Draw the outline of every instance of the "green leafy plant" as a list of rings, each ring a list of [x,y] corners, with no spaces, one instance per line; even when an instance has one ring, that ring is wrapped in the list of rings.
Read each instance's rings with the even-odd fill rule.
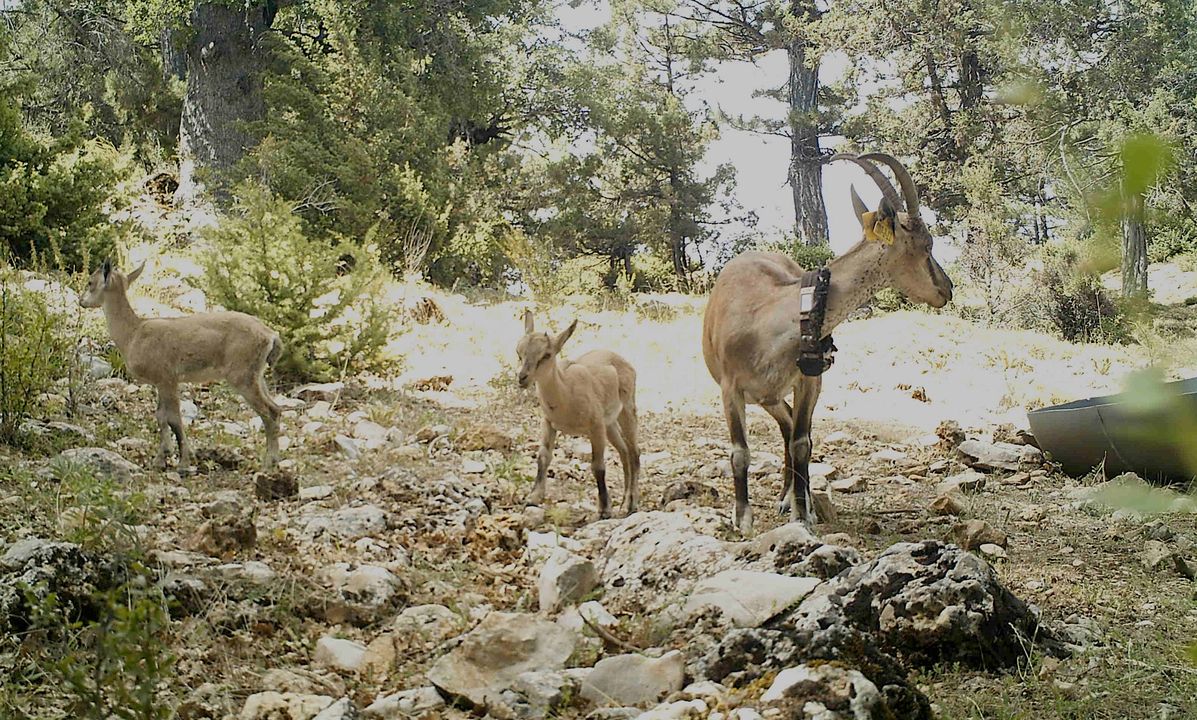
[[[74,369],[74,335],[67,317],[49,305],[43,294],[26,289],[18,272],[0,263],[0,443],[14,444],[21,440],[22,425],[38,407],[39,397],[54,389],[57,382],[70,377]]]
[[[175,659],[167,646],[170,624],[164,596],[145,577],[139,576],[127,585],[103,594],[97,618],[75,619],[52,593],[34,605],[36,626],[57,642],[51,644],[43,669],[67,696],[67,710],[70,717],[91,720],[164,720],[176,716],[173,704],[163,692],[172,676]]]
[[[53,138],[40,136],[28,128],[22,115],[21,99],[31,93],[31,84],[0,75],[0,243],[17,263],[32,266],[51,258],[57,264],[74,269],[84,267],[87,257],[111,255],[120,234],[120,227],[111,222],[106,204],[114,202],[120,164],[118,152],[109,144],[95,140],[85,140],[79,126]],[[9,53],[7,36],[0,32],[0,60],[7,60]]]
[[[1130,334],[1129,323],[1121,305],[1111,298],[1095,275],[1087,271],[1080,253],[1074,248],[1065,246],[1057,248],[1044,248],[1042,269],[1036,272],[1029,287],[1022,292],[1016,306],[1016,322],[1023,327],[1052,332],[1070,341],[1115,343],[1128,341]]]
[[[246,182],[235,188],[235,210],[207,235],[212,246],[202,259],[209,298],[226,308],[256,316],[280,333],[285,348],[275,371],[286,377],[301,380],[327,379],[341,373],[384,370],[390,365],[383,352],[398,314],[382,300],[383,284],[388,276],[374,253],[369,236],[360,246],[337,239],[328,241],[311,238],[289,204],[258,184]]]

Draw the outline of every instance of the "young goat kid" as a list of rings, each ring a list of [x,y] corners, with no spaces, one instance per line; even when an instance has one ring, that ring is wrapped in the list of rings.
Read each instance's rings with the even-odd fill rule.
[[[92,276],[78,303],[85,308],[102,307],[110,334],[124,358],[128,370],[135,379],[156,386],[158,399],[156,417],[159,433],[159,445],[155,460],[159,467],[165,467],[172,432],[179,446],[179,468],[191,467],[192,457],[180,410],[179,383],[184,382],[207,382],[225,379],[262,418],[266,436],[265,469],[271,468],[279,457],[278,436],[281,411],[266,389],[263,376],[267,367],[273,365],[281,353],[282,345],[278,334],[254,317],[238,312],[207,313],[177,318],[139,318],[127,299],[126,290],[141,274],[144,264],[126,276],[106,261]]]
[[[538,505],[543,502],[546,491],[546,477],[558,432],[590,438],[592,453],[591,467],[597,483],[601,518],[610,518],[611,505],[605,479],[605,449],[608,442],[615,447],[620,456],[624,474],[624,509],[629,515],[637,511],[639,496],[640,455],[637,440],[637,422],[635,402],[635,369],[624,359],[611,351],[597,350],[586,353],[573,362],[557,360],[557,355],[576,328],[577,320],[555,337],[535,331],[531,311],[524,311],[525,334],[517,345],[517,354],[521,362],[518,379],[521,389],[535,381],[544,417],[541,442],[537,459],[537,478],[528,503]]]

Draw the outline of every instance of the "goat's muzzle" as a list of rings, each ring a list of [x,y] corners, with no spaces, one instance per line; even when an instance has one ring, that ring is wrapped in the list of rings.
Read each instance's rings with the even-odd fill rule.
[[[529,385],[529,376],[525,373],[520,372],[517,379],[520,388],[526,389]]]

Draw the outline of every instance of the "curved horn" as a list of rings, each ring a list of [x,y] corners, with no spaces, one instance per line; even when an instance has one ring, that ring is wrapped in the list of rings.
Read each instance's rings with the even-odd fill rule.
[[[894,173],[902,189],[907,213],[912,216],[918,216],[920,206],[917,189],[909,173],[902,163],[892,156],[885,153],[869,153],[861,157],[865,159],[879,161],[887,165]]]
[[[857,163],[873,179],[885,197],[896,208],[900,206],[900,196],[895,188],[878,168],[866,159],[849,153],[838,153],[828,157],[827,162],[833,162],[839,160],[847,160]]]

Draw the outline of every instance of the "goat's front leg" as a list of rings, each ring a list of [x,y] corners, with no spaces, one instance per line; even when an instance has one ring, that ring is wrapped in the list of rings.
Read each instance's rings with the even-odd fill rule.
[[[747,441],[745,419],[745,402],[743,393],[725,385],[722,389],[724,409],[732,444],[730,462],[734,480],[735,502],[735,524],[743,536],[751,536],[753,532],[753,517],[748,492],[748,471],[750,456]]]
[[[551,461],[557,435],[556,429],[545,418],[542,428],[542,435],[537,457],[537,475],[533,489],[528,499],[528,505],[542,505],[546,494],[547,474]]]
[[[813,447],[811,432],[814,412],[821,389],[821,377],[802,379],[794,389],[793,424],[793,436],[789,448],[794,470],[794,484],[790,507],[791,521],[800,520],[811,525],[818,522],[811,498],[809,479],[809,468]]]
[[[782,485],[779,497],[778,513],[784,515],[790,511],[795,483],[794,463],[791,448],[793,437],[793,410],[787,402],[781,400],[776,403],[762,405],[778,424],[782,439],[784,454],[784,460],[782,472]]]
[[[168,421],[168,415],[165,402],[168,392],[162,388],[157,388],[157,405],[155,415],[159,438],[158,447],[154,459],[154,466],[160,469],[167,469],[167,457],[170,451],[171,432]]]
[[[599,500],[599,519],[608,519],[611,515],[611,504],[605,477],[605,454],[607,438],[606,429],[601,423],[591,430],[590,437],[592,445],[591,468],[597,484]]]
[[[167,424],[174,435],[178,445],[179,451],[178,468],[183,469],[191,468],[192,463],[192,452],[185,433],[184,422],[181,412],[180,399],[177,385],[166,394],[163,402]]]

